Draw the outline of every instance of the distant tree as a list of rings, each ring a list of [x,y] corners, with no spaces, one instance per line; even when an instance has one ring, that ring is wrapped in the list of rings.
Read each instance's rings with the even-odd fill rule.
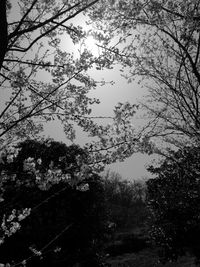
[[[124,179],[117,173],[107,171],[103,177],[104,178],[106,202],[110,211],[110,221],[116,223],[117,229],[131,229],[139,227],[144,226],[145,222],[145,218],[147,217],[145,199],[145,184],[141,181],[135,181],[131,182]]]
[[[153,174],[156,174],[156,178],[147,181],[147,199],[150,210],[152,222],[151,235],[156,244],[161,248],[160,254],[163,261],[170,260],[176,260],[177,257],[189,252],[199,260],[200,250],[199,240],[200,236],[200,183],[199,179],[200,169],[199,163],[200,155],[200,149],[197,147],[187,147],[176,152],[171,152],[171,157],[167,159],[158,167],[151,166],[149,169]]]
[[[18,145],[19,151],[17,156],[12,159],[4,156],[0,165],[1,175],[1,189],[0,218],[1,222],[0,235],[1,240],[0,253],[0,263],[8,263],[12,265],[39,266],[72,266],[77,262],[81,263],[81,266],[100,266],[101,262],[100,256],[106,229],[106,222],[107,218],[105,206],[104,188],[100,177],[87,166],[87,153],[79,147],[74,145],[68,147],[62,143],[51,141],[40,142],[29,140]]]

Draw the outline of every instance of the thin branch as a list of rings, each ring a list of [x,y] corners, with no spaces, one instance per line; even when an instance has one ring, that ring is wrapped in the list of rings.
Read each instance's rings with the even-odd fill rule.
[[[183,15],[179,13],[174,11],[173,9],[173,11],[166,8],[162,6],[161,8],[167,12],[176,16],[180,17],[182,19],[186,19],[186,16]],[[200,16],[194,16],[191,18],[195,21],[200,21]]]
[[[53,101],[42,95],[41,93],[37,92],[35,88],[30,84],[29,87],[30,90],[35,94],[42,98],[42,100],[45,100],[53,105],[54,105],[59,108],[63,110],[64,110],[64,108],[57,104],[56,101]]]
[[[199,34],[198,43],[196,56],[195,60],[195,64],[196,66],[198,61],[200,50],[200,32]]]
[[[5,74],[0,73],[0,77],[1,75],[4,79],[4,81],[2,83],[6,80],[11,80],[9,78],[4,75]]]
[[[25,19],[31,11],[38,0],[34,0],[31,5],[29,9],[27,11],[23,16],[16,28],[13,32],[12,34],[9,34],[8,39],[9,39],[13,37],[18,33],[19,33],[19,30]]]
[[[60,16],[66,13],[67,12],[68,12],[72,9],[78,7],[80,4],[80,2],[76,4],[63,11],[59,13],[59,12],[55,15],[48,19],[40,23],[39,24],[26,29],[24,29],[20,31],[16,30],[8,35],[8,39],[11,39],[16,36],[23,35],[25,33],[32,32],[50,23],[54,20],[58,18]],[[38,0],[33,1],[35,2]]]
[[[12,129],[16,126],[21,122],[31,117],[36,116],[44,110],[45,110],[53,106],[54,104],[49,105],[37,111],[34,110],[41,105],[44,100],[45,99],[42,99],[34,106],[33,107],[28,113],[14,122],[6,129],[0,134],[0,137],[4,135],[4,134]],[[78,72],[77,72],[71,77],[66,81],[62,83],[56,87],[50,92],[46,95],[46,99],[47,98],[55,92],[61,87],[66,84],[71,80],[76,77],[79,73],[83,71],[81,68]]]
[[[59,233],[51,240],[50,241],[50,242],[45,245],[40,251],[42,252],[47,248],[53,243],[62,235],[65,233],[63,232],[66,232],[71,226],[72,228],[73,223],[69,224]]]
[[[37,66],[46,67],[57,67],[64,68],[64,65],[63,65],[47,64],[39,62],[40,63],[37,63],[29,61],[24,61],[16,59],[7,59],[7,58],[3,61],[10,62],[16,62],[22,64]]]
[[[78,15],[78,14],[82,12],[86,9],[94,4],[100,0],[96,0],[92,2],[86,6],[85,6],[70,16],[66,18],[60,22],[59,23],[48,30],[33,40],[28,47],[24,48],[17,49],[13,48],[13,50],[11,47],[10,51],[26,52],[39,40],[50,33],[57,28],[57,27],[62,26],[63,23]],[[78,6],[80,3],[75,5],[73,6]],[[45,22],[44,26],[45,25],[47,24],[45,20]],[[25,31],[24,33],[27,31],[23,30]],[[38,27],[39,28],[42,26]],[[51,18],[50,20],[52,20]]]
[[[0,118],[2,118],[5,113],[14,102],[22,90],[22,88],[19,89],[19,90],[13,98],[5,108],[0,115]]]
[[[67,26],[63,24],[61,24],[55,21],[52,21],[52,23],[57,25],[58,27],[61,26],[66,29],[66,30],[71,31],[78,35],[78,31],[77,31],[74,29]]]
[[[195,63],[192,58],[185,46],[174,36],[170,33],[164,29],[162,29],[157,26],[157,28],[165,33],[172,38],[179,47],[184,51],[191,65],[193,71],[198,80],[199,84],[200,82],[200,75],[195,64]]]

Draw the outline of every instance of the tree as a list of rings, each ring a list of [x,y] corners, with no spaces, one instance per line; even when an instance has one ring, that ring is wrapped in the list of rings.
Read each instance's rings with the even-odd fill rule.
[[[1,257],[0,262],[5,264],[9,263],[13,266],[17,265],[34,266],[72,266],[77,262],[81,262],[83,266],[100,266],[100,257],[106,229],[106,222],[107,218],[105,206],[105,201],[103,185],[100,177],[87,166],[88,153],[79,147],[74,145],[68,147],[62,143],[51,141],[40,142],[31,140],[18,144],[19,152],[13,160],[7,161],[5,154],[0,165],[1,175],[1,211],[0,215],[1,225],[0,233],[1,242],[0,251]]]
[[[107,171],[103,176],[104,181],[106,202],[110,213],[110,221],[116,223],[116,230],[133,230],[134,228],[143,227],[145,226],[145,221],[147,218],[147,210],[145,200],[145,184],[141,181],[132,181],[124,180],[118,173]]]
[[[197,260],[199,260],[200,250],[199,241],[200,233],[199,222],[200,202],[199,163],[200,151],[199,147],[187,147],[176,152],[171,152],[171,158],[166,159],[163,163],[156,167],[151,166],[149,169],[157,177],[147,181],[147,199],[150,210],[152,222],[151,233],[151,237],[160,248],[160,256],[163,261],[170,260],[174,260],[188,252],[196,256]]]
[[[63,39],[68,37],[74,44],[80,44],[87,36],[87,31],[81,26],[76,26],[71,20],[97,4],[98,0],[90,1],[54,1],[20,0],[16,2],[1,1],[1,20],[3,41],[0,58],[1,74],[0,72],[2,94],[6,90],[5,95],[8,99],[3,103],[0,115],[0,134],[1,150],[8,145],[24,138],[36,136],[43,130],[43,124],[51,120],[58,120],[63,124],[63,128],[67,138],[73,142],[75,138],[74,124],[78,125],[92,137],[97,137],[95,142],[89,144],[85,147],[91,152],[91,162],[102,163],[108,163],[124,159],[138,149],[138,145],[142,142],[141,133],[137,134],[131,123],[131,118],[135,114],[137,107],[128,103],[116,105],[113,117],[93,117],[91,113],[93,104],[99,104],[99,99],[88,97],[88,92],[96,88],[97,82],[89,76],[88,71],[92,68],[109,68],[111,64],[101,55],[95,57],[86,48],[82,47],[77,58],[69,52],[64,50],[61,45]],[[110,119],[113,124],[100,125],[96,119]],[[99,36],[102,41],[106,39],[105,35]],[[132,140],[130,147],[128,139]]]
[[[200,125],[199,114],[199,102],[200,68],[199,70],[200,34],[199,30],[200,16],[199,0],[175,1],[168,0],[164,1],[162,0],[138,1],[108,0],[106,5],[104,0],[98,3],[98,8],[93,8],[93,12],[89,14],[92,20],[96,22],[100,30],[106,32],[108,36],[107,40],[102,46],[105,55],[111,63],[115,61],[122,63],[122,71],[129,82],[134,80],[145,81],[144,85],[149,89],[149,96],[142,105],[148,112],[147,116],[150,120],[146,129],[146,135],[150,137],[155,136],[160,137],[168,143],[172,143],[179,147],[186,141],[192,143],[199,142],[199,129]],[[127,75],[126,66],[131,70]],[[119,40],[115,37],[119,35]]]

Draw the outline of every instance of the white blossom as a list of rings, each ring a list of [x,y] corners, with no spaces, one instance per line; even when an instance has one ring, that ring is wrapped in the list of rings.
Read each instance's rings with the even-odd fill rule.
[[[38,157],[37,162],[40,166],[42,164],[42,160],[43,159],[39,158]]]
[[[22,210],[22,211],[18,216],[18,221],[22,221],[23,220],[28,216],[29,216],[31,212],[31,208],[26,208]]]
[[[87,183],[85,184],[83,184],[76,187],[77,190],[80,191],[85,192],[89,190],[89,184]]]
[[[23,170],[28,172],[32,172],[34,173],[36,171],[35,166],[36,168],[36,164],[34,158],[30,157],[26,159],[25,159],[23,163]]]

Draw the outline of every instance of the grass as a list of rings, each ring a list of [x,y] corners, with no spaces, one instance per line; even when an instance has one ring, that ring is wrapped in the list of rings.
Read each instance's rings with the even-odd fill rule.
[[[114,257],[109,257],[107,261],[110,267],[193,267],[197,266],[194,263],[194,258],[189,257],[185,256],[181,258],[176,262],[170,263],[165,264],[165,265],[158,262],[158,257],[155,250],[149,248],[141,251],[137,253],[129,253]]]

